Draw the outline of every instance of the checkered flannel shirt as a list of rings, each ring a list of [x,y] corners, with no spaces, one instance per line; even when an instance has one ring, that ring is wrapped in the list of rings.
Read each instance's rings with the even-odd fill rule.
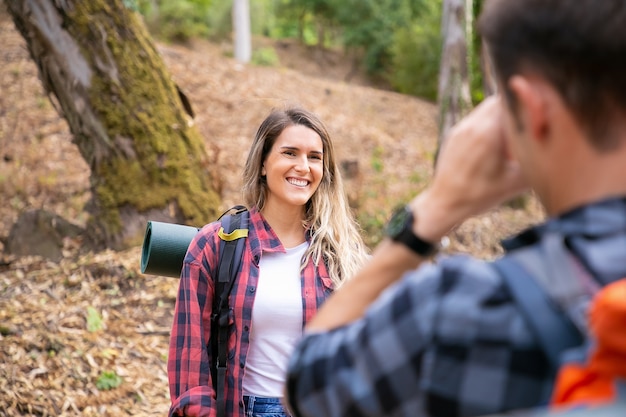
[[[288,403],[296,417],[423,416],[475,416],[537,406],[541,400],[549,397],[554,377],[543,354],[500,278],[489,263],[466,256],[451,256],[407,274],[395,285],[387,289],[360,320],[329,332],[308,334],[301,341],[290,361],[287,381]],[[504,243],[508,252],[535,247],[547,232],[557,231],[563,235],[569,247],[601,284],[626,276],[626,198],[615,198],[579,208],[527,231]]]
[[[210,333],[210,321],[214,291],[213,279],[216,275],[220,242],[217,232],[221,223],[215,222],[204,227],[194,238],[189,247],[182,269],[171,334],[168,362],[168,375],[172,402],[169,416],[216,416],[215,397],[210,370],[211,350],[207,349]],[[262,253],[286,251],[271,228],[256,209],[252,208],[250,212],[249,233],[245,246],[240,274],[234,282],[229,301],[231,311],[228,348],[226,396],[226,415],[230,417],[244,416],[242,384],[250,338],[252,307],[259,276],[259,263]],[[332,284],[325,265],[322,261],[317,268],[310,259],[302,272],[302,283],[303,327],[331,292]]]

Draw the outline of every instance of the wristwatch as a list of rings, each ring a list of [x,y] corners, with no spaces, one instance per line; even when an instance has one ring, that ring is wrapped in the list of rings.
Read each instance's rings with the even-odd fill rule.
[[[393,240],[403,244],[421,257],[428,257],[434,254],[438,249],[435,244],[426,241],[414,234],[413,229],[414,217],[413,212],[410,207],[407,205],[395,211],[391,217],[386,227],[386,234]]]

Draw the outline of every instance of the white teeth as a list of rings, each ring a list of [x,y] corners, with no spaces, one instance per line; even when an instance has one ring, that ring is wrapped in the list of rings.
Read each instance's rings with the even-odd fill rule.
[[[298,186],[306,186],[308,183],[308,181],[304,180],[300,180],[292,178],[289,178],[288,181],[290,184]]]

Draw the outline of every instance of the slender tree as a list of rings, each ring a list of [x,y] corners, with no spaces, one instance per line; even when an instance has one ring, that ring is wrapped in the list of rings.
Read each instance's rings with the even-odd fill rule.
[[[443,45],[441,59],[438,92],[439,118],[439,147],[440,147],[450,128],[464,116],[472,108],[468,61],[468,54],[469,48],[467,43],[471,40],[472,12],[472,0],[443,0],[442,33]]]
[[[37,66],[42,84],[60,114],[66,119],[77,147],[91,169],[90,183],[92,198],[86,209],[91,213],[87,228],[88,240],[99,247],[119,249],[141,242],[147,219],[202,225],[216,216],[220,201],[215,189],[215,178],[208,172],[210,158],[203,141],[183,107],[180,97],[138,14],[126,8],[121,0],[4,0],[17,28],[26,41],[31,56]]]
[[[251,34],[250,13],[249,0],[233,0],[233,7],[232,12],[234,35],[234,56],[239,62],[246,63],[250,61],[252,52],[251,43]]]
[[[483,96],[487,97],[496,93],[497,91],[497,85],[493,71],[492,64],[488,53],[487,46],[483,39],[475,33],[473,37],[474,43],[475,53],[478,57],[479,63],[480,79],[482,88]],[[474,0],[473,10],[473,14],[475,21],[480,16],[485,0]]]

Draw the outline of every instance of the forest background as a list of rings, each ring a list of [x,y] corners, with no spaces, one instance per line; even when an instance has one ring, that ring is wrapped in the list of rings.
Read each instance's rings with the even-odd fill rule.
[[[181,0],[124,0],[125,6],[140,13],[174,82],[186,93],[195,113],[194,122],[212,155],[212,162],[221,174],[218,188],[222,209],[240,202],[240,172],[255,129],[270,109],[292,103],[302,104],[322,116],[335,139],[350,202],[371,248],[381,239],[383,225],[394,207],[418,193],[431,179],[439,134],[437,96],[442,40],[440,0],[251,0],[252,58],[246,65],[233,59],[231,1]],[[165,415],[169,405],[166,364],[169,331],[177,286],[177,279],[140,274],[140,245],[123,250],[82,251],[80,234],[63,236],[59,258],[15,254],[8,250],[11,233],[22,217],[34,211],[50,213],[81,229],[89,219],[84,207],[90,197],[90,169],[78,151],[67,123],[41,85],[40,74],[0,0],[0,197],[0,372],[0,416],[121,415]],[[451,234],[445,252],[461,252],[491,258],[502,252],[498,240],[540,220],[544,215],[532,195],[467,221]],[[479,41],[472,37],[470,56],[472,102],[478,103],[483,97]]]
[[[378,86],[436,101],[442,35],[441,30],[442,0],[251,0],[249,4],[251,18],[251,31],[253,36],[274,39],[296,39],[301,45],[313,46],[319,49],[342,49],[345,53],[345,59],[351,63],[350,71],[344,75],[345,82],[364,71],[371,82]],[[233,33],[232,1],[192,0],[171,1],[139,0],[126,0],[126,4],[142,13],[152,33],[162,39],[179,42],[185,42],[192,38],[205,37],[215,42],[231,42]],[[253,49],[252,63],[272,66],[278,64],[279,58],[274,48],[257,43]],[[482,98],[481,78],[479,68],[479,43],[473,38],[470,58],[474,71],[474,92],[477,101]],[[478,15],[483,1],[472,2],[471,16]]]

